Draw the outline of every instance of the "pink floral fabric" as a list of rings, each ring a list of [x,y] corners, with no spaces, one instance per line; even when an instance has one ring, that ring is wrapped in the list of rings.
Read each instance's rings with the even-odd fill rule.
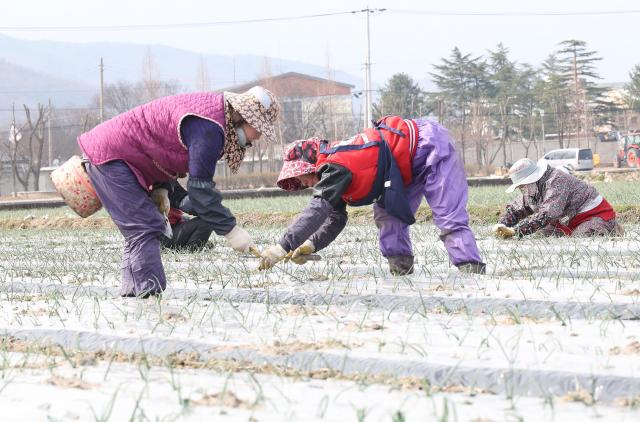
[[[275,141],[275,131],[274,126],[278,118],[280,107],[275,96],[269,91],[260,87],[255,87],[250,90],[240,94],[229,92],[224,92],[224,107],[226,123],[226,132],[224,148],[223,152],[225,160],[232,173],[237,173],[246,153],[246,148],[239,145],[237,132],[232,120],[232,110],[237,111],[243,118],[248,123],[269,141]],[[261,94],[266,98],[258,98],[253,94]],[[268,108],[264,106],[263,102],[268,103]]]
[[[223,149],[224,158],[228,166],[232,173],[237,173],[246,153],[246,148],[239,145],[237,132],[232,120],[232,113],[233,109],[230,103],[225,99],[224,103],[225,123],[226,121],[225,134],[225,141]]]
[[[275,141],[275,124],[278,118],[280,107],[274,94],[264,88],[256,86],[246,92],[239,94],[228,92],[224,93],[225,98],[231,105],[244,119],[248,123],[269,141]]]
[[[317,155],[319,151],[320,138],[311,138],[304,140],[297,140],[288,145],[283,155],[284,162],[276,184],[282,189],[288,191],[297,191],[303,188],[300,181],[295,177],[315,173],[315,164],[317,160]]]

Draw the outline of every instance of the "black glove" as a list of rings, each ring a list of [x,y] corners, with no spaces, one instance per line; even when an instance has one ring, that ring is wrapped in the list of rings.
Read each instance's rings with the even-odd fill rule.
[[[486,274],[486,264],[482,262],[467,262],[456,265],[460,272],[467,273]]]
[[[391,274],[396,276],[412,274],[414,270],[414,256],[409,256],[399,255],[397,256],[391,256],[387,257]]]
[[[171,183],[171,188],[172,188],[169,192],[169,197],[170,203],[172,208],[176,208],[179,209],[183,199],[187,196],[187,191],[181,186],[179,182],[176,181]]]

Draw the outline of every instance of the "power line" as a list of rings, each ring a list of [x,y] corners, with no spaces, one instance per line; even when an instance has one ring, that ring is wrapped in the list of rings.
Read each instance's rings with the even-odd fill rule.
[[[0,94],[33,94],[56,93],[64,93],[68,94],[75,93],[90,93],[97,92],[97,89],[93,90],[86,89],[84,90],[68,90],[52,89],[50,90],[26,90],[4,91],[0,91]]]
[[[416,10],[389,9],[390,13],[427,15],[434,16],[456,16],[479,17],[555,17],[578,16],[592,16],[615,15],[624,15],[639,14],[640,10],[613,10],[591,11],[582,11],[574,12],[570,11],[562,12],[554,12],[550,11],[544,12],[492,12],[470,11],[460,11]]]
[[[77,110],[90,111],[99,111],[99,107],[59,107],[61,108],[56,107],[55,110],[58,111],[73,111]],[[0,112],[4,112],[11,111],[14,109],[8,108],[0,108]]]
[[[146,24],[90,26],[86,25],[82,26],[0,26],[0,31],[23,32],[29,32],[106,31],[152,30],[167,29],[182,29],[234,25],[302,20],[329,17],[367,12],[372,9],[355,10],[321,13],[315,14],[253,19],[200,22]],[[434,10],[395,9],[385,9],[391,13],[402,14],[441,16],[452,16],[457,17],[461,16],[474,17],[552,17],[585,16],[624,15],[640,14],[640,9],[587,11],[564,11],[556,12],[552,11],[532,12],[501,12]]]
[[[289,16],[285,17],[263,18],[240,20],[234,20],[203,22],[152,24],[128,25],[83,26],[0,26],[0,31],[22,31],[26,32],[31,31],[35,32],[42,31],[106,31],[139,30],[174,29],[206,27],[231,25],[288,21],[319,18],[360,13],[364,12],[368,9],[363,10],[355,10],[306,15]]]

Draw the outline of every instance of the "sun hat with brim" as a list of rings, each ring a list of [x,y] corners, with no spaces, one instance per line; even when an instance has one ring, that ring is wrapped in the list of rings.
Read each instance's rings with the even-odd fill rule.
[[[243,93],[224,92],[225,99],[230,103],[234,110],[238,112],[246,122],[259,132],[262,136],[271,141],[275,141],[275,126],[279,113],[280,107],[273,93],[262,87],[256,86]]]
[[[283,166],[277,180],[277,185],[282,189],[288,191],[297,191],[305,188],[296,177],[315,173],[316,169],[315,165],[319,148],[320,142],[319,138],[312,138],[304,140],[297,140],[288,145],[283,155]]]
[[[511,193],[519,186],[520,186],[536,182],[543,176],[548,167],[547,162],[542,162],[536,163],[527,158],[523,158],[514,163],[509,170],[509,175],[513,184],[505,190],[507,193]]]

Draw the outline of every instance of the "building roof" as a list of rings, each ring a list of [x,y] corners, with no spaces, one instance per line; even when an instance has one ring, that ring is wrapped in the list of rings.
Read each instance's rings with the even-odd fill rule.
[[[352,89],[356,86],[345,83],[296,72],[288,72],[265,78],[258,79],[248,82],[218,90],[220,91],[243,92],[254,86],[259,85],[271,90],[277,95],[287,96],[288,92],[277,92],[279,91],[283,91],[286,85],[289,89],[294,88],[288,84],[284,85],[284,80],[290,80],[307,81],[318,85],[329,86],[333,86],[343,91]],[[296,92],[295,95],[300,95],[300,92]],[[300,91],[300,89],[292,89],[295,91]],[[329,95],[327,93],[318,95]]]

